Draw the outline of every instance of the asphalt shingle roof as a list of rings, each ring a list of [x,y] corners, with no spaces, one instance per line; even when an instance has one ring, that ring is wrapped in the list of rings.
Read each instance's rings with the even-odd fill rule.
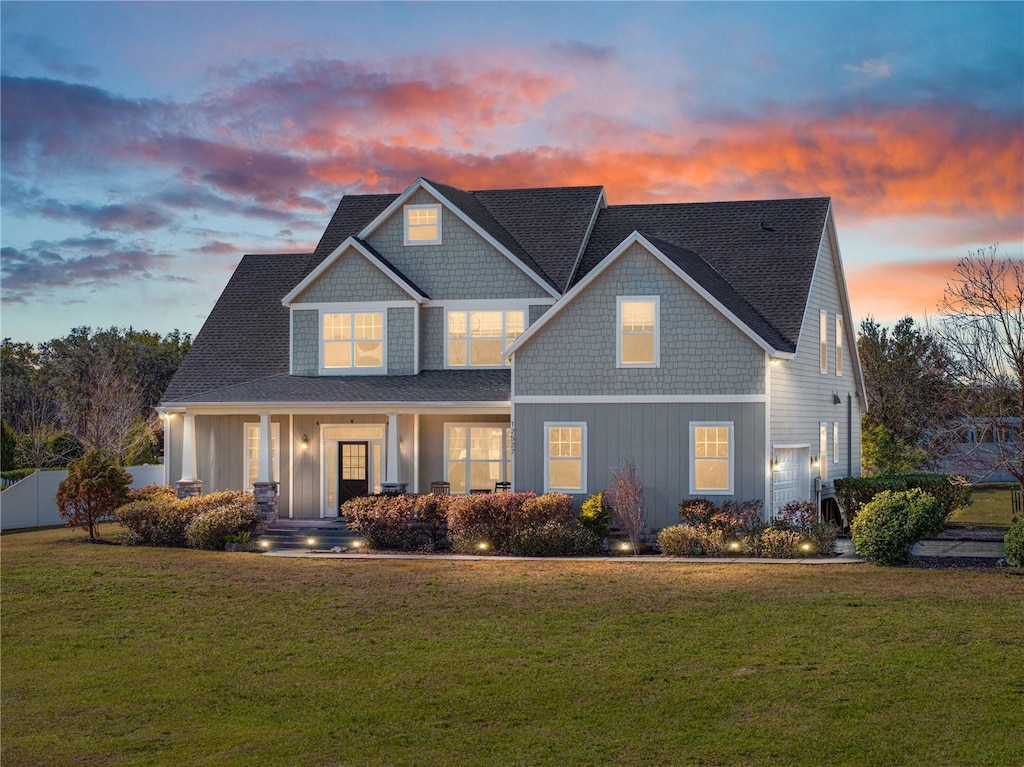
[[[403,376],[330,376],[314,377],[294,376],[284,373],[206,391],[178,398],[176,402],[231,403],[243,402],[266,403],[290,402],[301,403],[386,403],[509,402],[511,393],[510,371],[506,369],[463,371],[451,370],[423,371],[417,375]]]
[[[601,210],[573,283],[577,282],[634,231],[697,254],[740,296],[786,340],[790,349],[794,349],[800,331],[819,246],[830,202],[828,198],[611,206]]]
[[[177,401],[211,388],[235,384],[266,376],[270,372],[289,372],[289,310],[281,305],[281,300],[310,270],[310,254],[275,255],[245,255],[238,265],[164,394],[164,402]]]
[[[575,261],[603,192],[601,187],[568,187],[467,192],[444,184],[428,182],[561,293],[577,282],[635,230],[641,233],[777,350],[795,350],[829,203],[828,198],[612,206],[601,209],[579,265]],[[164,403],[217,401],[378,402],[508,401],[509,371],[425,371],[416,376],[308,377],[289,376],[289,311],[279,301],[349,236],[356,236],[400,195],[380,194],[343,196],[314,254],[246,255],[236,269],[164,395]],[[383,262],[394,268],[383,255],[373,251]],[[411,287],[421,291],[395,269]]]

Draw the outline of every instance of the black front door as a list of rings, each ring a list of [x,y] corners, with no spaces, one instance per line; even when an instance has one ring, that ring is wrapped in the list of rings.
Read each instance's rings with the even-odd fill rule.
[[[368,442],[340,442],[339,461],[340,487],[340,505],[352,498],[367,495],[369,490],[368,475]]]

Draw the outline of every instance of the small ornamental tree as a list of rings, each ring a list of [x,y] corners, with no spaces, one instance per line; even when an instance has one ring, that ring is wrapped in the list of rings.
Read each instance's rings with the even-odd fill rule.
[[[646,521],[643,499],[643,488],[637,476],[636,467],[633,462],[628,461],[611,473],[611,483],[605,494],[608,503],[611,507],[618,524],[628,537],[634,553],[639,553],[641,537]]]
[[[98,450],[91,450],[80,459],[72,462],[68,468],[68,475],[57,487],[56,502],[61,518],[65,520],[68,527],[81,527],[88,532],[89,541],[97,540],[97,525],[100,519],[109,516],[128,500],[128,489],[132,480],[131,475],[110,458]]]

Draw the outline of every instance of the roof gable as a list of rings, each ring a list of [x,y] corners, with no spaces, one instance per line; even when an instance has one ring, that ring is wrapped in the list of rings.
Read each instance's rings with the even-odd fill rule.
[[[799,336],[821,238],[830,204],[828,198],[611,206],[601,210],[573,282],[578,283],[610,252],[634,231],[644,232],[646,236],[699,255],[759,315],[771,324],[794,348]]]
[[[361,241],[354,237],[349,237],[335,249],[331,255],[323,260],[293,288],[281,300],[282,305],[287,306],[296,302],[323,277],[349,252],[357,253],[376,268],[410,298],[422,303],[429,297],[369,244]]]

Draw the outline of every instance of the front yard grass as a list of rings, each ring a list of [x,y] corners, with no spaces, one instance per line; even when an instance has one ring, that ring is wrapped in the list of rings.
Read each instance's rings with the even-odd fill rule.
[[[1007,765],[1024,763],[1020,715],[1024,691],[1024,577],[1013,574],[846,566],[694,565],[620,562],[317,560],[85,544],[77,531],[53,530],[2,537],[2,749],[3,765],[760,765]]]
[[[954,512],[949,518],[949,522],[960,525],[973,526],[978,525],[1008,527],[1012,524],[1011,490],[1018,488],[1017,483],[985,483],[972,486],[972,505]]]

